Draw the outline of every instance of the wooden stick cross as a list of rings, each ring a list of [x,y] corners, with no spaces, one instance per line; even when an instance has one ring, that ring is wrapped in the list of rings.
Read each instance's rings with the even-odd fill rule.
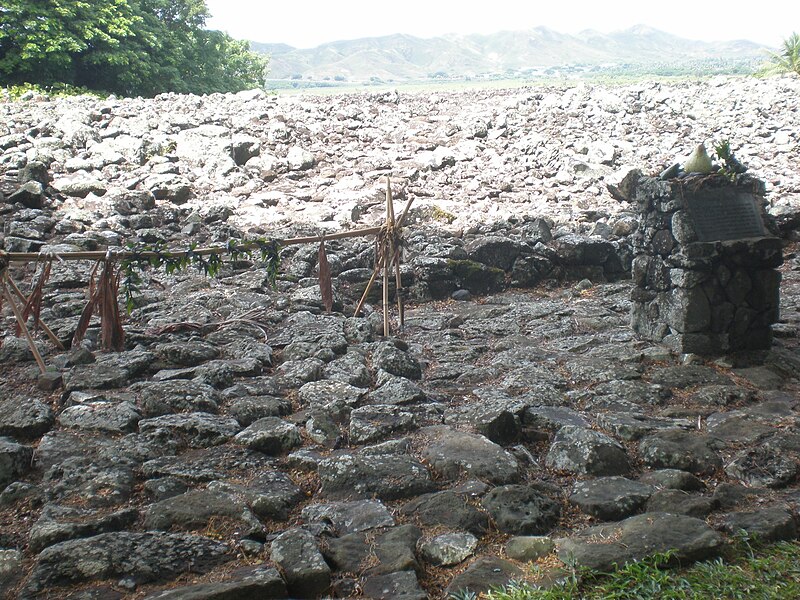
[[[402,256],[402,228],[414,198],[409,199],[400,218],[395,217],[390,177],[387,177],[386,198],[386,219],[383,226],[322,235],[292,238],[281,241],[281,246],[320,242],[322,256],[325,241],[371,235],[376,235],[376,253],[375,268],[364,292],[355,310],[354,316],[358,316],[378,276],[382,273],[383,293],[382,299],[384,335],[389,336],[391,332],[389,310],[390,272],[394,269],[399,326],[404,327],[404,313],[400,267]],[[4,300],[11,309],[20,331],[24,334],[41,371],[45,373],[45,365],[26,323],[25,314],[32,299],[25,296],[9,275],[8,266],[13,262],[27,262],[85,260],[103,261],[109,258],[109,251],[83,251],[54,254],[23,252],[4,252],[0,249],[0,300]],[[206,256],[230,253],[226,247],[211,247],[192,250],[167,252],[173,258],[192,255],[197,256]],[[136,252],[128,251],[111,251],[113,257],[122,260],[129,258],[149,259],[158,257],[160,253],[153,251]],[[34,320],[60,350],[64,350],[63,344],[53,332],[35,315]],[[15,296],[22,304],[25,310],[20,310],[15,301]],[[250,245],[246,242],[241,248],[247,249]]]

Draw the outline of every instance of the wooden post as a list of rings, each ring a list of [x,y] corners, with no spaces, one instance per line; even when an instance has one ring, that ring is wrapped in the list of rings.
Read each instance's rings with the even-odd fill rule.
[[[387,176],[386,203],[386,234],[385,238],[382,242],[383,270],[383,304],[384,336],[388,337],[390,333],[389,304],[389,274],[393,257],[393,250],[394,246],[393,241],[395,220],[394,215],[392,194],[390,177]]]
[[[65,349],[61,341],[41,319],[37,319],[36,323],[42,328],[45,333],[56,346],[59,350],[64,351]],[[28,300],[23,293],[12,279],[8,276],[7,283],[11,286],[12,290],[24,305],[27,304]]]
[[[2,287],[2,293],[5,299],[11,308],[17,322],[28,341],[29,346],[40,369],[41,373],[46,373],[46,366],[26,325],[22,314],[16,305],[6,283],[7,278],[7,274],[3,273],[0,283]]]

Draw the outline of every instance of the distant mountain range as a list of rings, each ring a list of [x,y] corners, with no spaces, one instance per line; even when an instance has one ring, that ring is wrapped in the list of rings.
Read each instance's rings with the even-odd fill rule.
[[[487,35],[450,35],[425,39],[402,34],[327,43],[311,49],[299,49],[283,44],[250,43],[254,50],[271,55],[269,79],[332,81],[409,81],[435,78],[475,78],[534,74],[565,67],[584,69],[618,68],[624,65],[683,65],[710,62],[729,64],[754,63],[764,59],[764,46],[748,41],[704,42],[681,38],[640,24],[625,30],[606,34],[590,29],[574,35],[563,34],[544,27],[521,31],[505,31]]]

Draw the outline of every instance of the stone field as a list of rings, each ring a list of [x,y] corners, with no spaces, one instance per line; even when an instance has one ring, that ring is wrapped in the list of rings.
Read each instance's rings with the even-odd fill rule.
[[[392,307],[393,333],[385,338],[378,289],[368,298],[364,317],[351,316],[373,270],[376,244],[368,237],[325,242],[333,281],[334,313],[325,313],[317,279],[318,244],[287,246],[274,286],[263,263],[239,258],[212,280],[194,272],[147,271],[126,321],[125,351],[101,352],[96,320],[80,346],[58,353],[41,333],[37,343],[54,375],[42,379],[25,339],[13,337],[14,319],[5,302],[0,324],[0,596],[25,599],[438,598],[522,579],[549,586],[571,565],[600,568],[672,549],[682,563],[717,556],[740,530],[764,540],[797,539],[800,504],[800,339],[800,237],[800,79],[790,77],[481,91],[276,97],[256,91],[206,97],[164,95],[152,100],[79,98],[0,103],[0,248],[6,252],[64,253],[145,244],[181,249],[255,235],[281,239],[375,226],[384,220],[387,174],[399,212],[411,201],[401,277],[406,300],[403,330]],[[780,276],[780,307],[760,307],[776,319],[768,349],[726,354],[679,353],[668,343],[644,339],[630,326],[638,275],[635,240],[640,224],[631,172],[655,174],[686,157],[696,145],[725,139],[764,186],[769,234],[781,239],[783,260],[769,259]],[[87,299],[92,263],[56,261],[43,292],[42,320],[64,341],[70,340]],[[10,263],[6,273],[27,291],[37,264]],[[722,297],[712,307],[760,305],[752,284],[735,303]],[[718,294],[727,293],[729,277],[714,276]],[[645,311],[637,309],[638,331],[648,329]]]

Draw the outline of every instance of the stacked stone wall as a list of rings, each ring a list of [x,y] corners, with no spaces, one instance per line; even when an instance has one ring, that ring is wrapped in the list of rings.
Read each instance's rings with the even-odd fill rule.
[[[781,275],[776,269],[782,264],[782,242],[765,228],[765,235],[732,240],[701,241],[698,231],[697,204],[690,210],[686,191],[697,197],[698,188],[683,180],[663,180],[644,177],[639,180],[635,194],[640,212],[640,227],[634,238],[634,256],[632,274],[635,285],[632,295],[632,326],[637,333],[650,340],[661,341],[681,352],[713,354],[770,348],[772,340],[771,325],[779,319],[779,294]],[[756,205],[758,214],[764,215],[763,185],[755,180],[749,179],[739,185],[729,184],[722,194],[748,194]],[[715,189],[713,195],[720,197],[720,189]]]

